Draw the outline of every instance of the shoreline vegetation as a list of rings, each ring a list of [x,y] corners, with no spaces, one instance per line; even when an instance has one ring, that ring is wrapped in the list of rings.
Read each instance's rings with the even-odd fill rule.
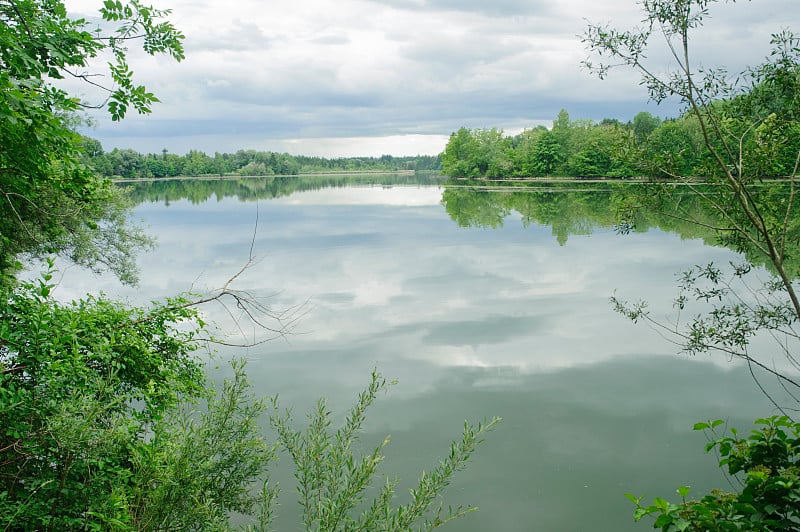
[[[217,175],[210,174],[204,175],[184,175],[165,177],[121,178],[111,178],[111,182],[122,184],[148,182],[155,182],[169,180],[213,180],[236,179],[255,179],[269,177],[269,178],[302,177],[317,177],[375,175],[415,175],[416,170],[376,170],[346,171],[315,172],[309,172],[293,174],[274,174],[252,175],[242,175],[230,173]],[[447,177],[440,174],[436,174],[442,178]]]
[[[572,120],[567,110],[562,109],[550,128],[539,126],[508,137],[502,129],[460,129],[451,135],[441,156],[443,174],[456,178],[487,179],[549,178],[604,179],[626,180],[650,178],[661,181],[714,180],[720,176],[720,169],[703,136],[703,129],[697,117],[691,114],[665,119],[641,111],[626,123],[608,117],[597,123],[591,120]],[[763,157],[745,159],[743,171],[763,179],[785,178],[794,174],[800,140],[796,135],[787,135],[785,142],[766,149],[764,139],[776,133],[769,122],[763,122],[755,128],[756,136],[741,139],[743,148],[758,153]],[[736,104],[735,100],[719,100],[718,107]]]
[[[356,171],[307,172],[294,174],[274,174],[252,175],[227,174],[215,175],[184,175],[164,177],[128,178],[111,178],[111,182],[118,184],[130,184],[154,182],[175,181],[253,180],[268,178],[346,177],[371,176],[416,176],[422,174],[434,181],[445,182],[450,189],[465,186],[472,187],[474,183],[486,183],[504,188],[503,184],[523,185],[532,183],[543,184],[577,183],[588,184],[612,183],[617,184],[644,184],[654,182],[653,178],[645,176],[627,177],[577,176],[534,176],[501,178],[479,177],[453,177],[436,171],[395,170],[364,170]],[[689,186],[695,184],[703,184],[717,187],[719,183],[712,183],[703,178],[695,178],[691,183],[685,178],[681,180],[660,179],[657,183],[678,186]],[[786,180],[780,177],[762,178],[756,186],[767,183],[780,183]]]
[[[83,136],[81,140],[82,148],[82,162],[101,178],[128,179],[170,178],[192,176],[230,176],[234,177],[257,176],[274,176],[363,172],[390,173],[408,171],[441,171],[441,155],[392,156],[386,154],[379,157],[348,157],[330,158],[241,149],[233,153],[216,152],[210,155],[198,150],[191,150],[183,155],[172,154],[166,148],[159,153],[143,154],[128,148],[105,151],[98,140]]]

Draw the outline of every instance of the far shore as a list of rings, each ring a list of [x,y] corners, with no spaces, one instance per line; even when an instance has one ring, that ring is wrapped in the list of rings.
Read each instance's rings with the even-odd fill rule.
[[[413,175],[418,171],[412,170],[363,170],[355,171],[307,172],[308,173],[288,174],[242,175],[234,174],[154,177],[146,178],[111,178],[111,182],[120,184],[177,180],[213,180],[236,179],[257,179],[267,177],[287,178],[292,177],[332,177],[370,175]],[[436,178],[468,183],[480,182],[490,184],[513,183],[521,184],[526,183],[624,183],[635,184],[653,182],[650,178],[642,176],[638,177],[533,177],[497,178],[480,177],[476,178],[450,177],[441,173],[433,174],[437,171],[423,170],[420,172],[431,172]],[[658,181],[663,184],[682,185],[689,185],[712,184],[701,178],[690,178],[685,180],[669,181]],[[765,183],[785,181],[787,179],[775,178],[761,179]]]
[[[148,182],[170,180],[215,180],[236,178],[237,179],[254,179],[268,177],[317,177],[336,176],[359,175],[413,175],[416,170],[367,170],[365,171],[340,171],[287,174],[242,175],[234,174],[223,174],[188,176],[173,176],[142,178],[111,178],[112,182],[117,183],[127,183]]]

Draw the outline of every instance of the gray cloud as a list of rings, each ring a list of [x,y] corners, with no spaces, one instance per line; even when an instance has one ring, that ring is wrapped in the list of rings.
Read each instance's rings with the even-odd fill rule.
[[[187,42],[187,50],[188,54],[204,51],[210,51],[215,53],[232,52],[240,52],[248,50],[268,50],[274,42],[280,40],[280,36],[269,35],[255,23],[234,19],[229,27],[220,30],[212,27],[198,34]]]
[[[642,19],[633,0],[552,2],[513,0],[381,0],[328,2],[320,0],[277,0],[267,3],[244,0],[238,11],[221,10],[219,0],[196,3],[185,0],[160,0],[164,7],[172,8],[174,21],[186,34],[187,59],[179,65],[133,53],[130,61],[139,79],[162,100],[148,117],[131,116],[121,123],[111,123],[105,115],[96,114],[98,127],[86,133],[101,139],[106,147],[132,147],[141,151],[201,149],[210,152],[263,147],[274,141],[376,137],[431,135],[427,154],[443,150],[442,137],[462,126],[519,129],[549,122],[565,107],[573,118],[629,120],[642,109],[663,116],[674,116],[681,109],[672,101],[661,107],[650,104],[635,72],[618,70],[601,82],[579,67],[586,54],[579,37],[589,20],[631,28]],[[775,0],[765,7],[756,3],[714,4],[708,24],[696,32],[697,65],[727,65],[734,72],[767,56],[769,34],[799,19],[797,0]],[[661,50],[650,55],[657,62],[666,56]],[[382,152],[400,154],[387,143]],[[354,139],[347,150],[351,155],[357,147]]]
[[[275,108],[278,101],[280,108],[308,109],[345,107],[353,109],[375,107],[384,104],[384,95],[356,89],[347,89],[331,84],[325,84],[325,79],[318,79],[308,76],[289,83],[283,87],[277,86],[272,86],[268,83],[258,85],[245,83],[239,83],[228,85],[209,85],[203,91],[208,98],[218,101],[225,101],[268,108]],[[328,85],[320,89],[319,84]]]
[[[551,7],[552,3],[540,0],[535,1],[527,0],[494,0],[490,1],[482,0],[368,0],[376,3],[389,6],[398,9],[417,11],[438,11],[471,13],[496,17],[502,17],[528,15],[544,15],[553,13]]]

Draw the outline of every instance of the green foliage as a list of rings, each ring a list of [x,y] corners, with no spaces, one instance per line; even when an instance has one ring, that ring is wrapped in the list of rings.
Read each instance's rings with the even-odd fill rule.
[[[194,530],[227,529],[230,512],[259,513],[262,522],[267,523],[273,491],[266,482],[267,465],[274,457],[274,447],[267,444],[258,424],[267,404],[250,395],[242,363],[233,363],[234,377],[215,392],[205,383],[205,365],[198,354],[205,325],[193,302],[178,296],[140,309],[94,295],[65,304],[53,300],[52,269],[33,282],[20,282],[15,289],[5,289],[0,298],[0,526],[4,530]],[[262,495],[254,495],[254,486],[263,485]]]
[[[478,172],[477,166],[473,160],[477,152],[477,141],[474,137],[471,131],[465,128],[461,128],[451,135],[444,152],[442,156],[442,168],[444,173],[453,177],[478,177]]]
[[[639,157],[651,175],[680,179],[699,176],[728,187],[739,207],[748,202],[746,187],[758,179],[766,177],[793,178],[796,174],[800,143],[797,136],[800,83],[797,73],[800,62],[800,41],[789,29],[776,32],[771,39],[772,51],[764,63],[730,77],[725,68],[691,68],[691,46],[693,33],[701,27],[716,0],[646,0],[640,3],[646,25],[632,30],[621,30],[605,25],[589,25],[582,40],[596,57],[583,63],[603,79],[615,67],[626,66],[638,71],[651,99],[659,103],[669,98],[677,98],[685,105],[686,113],[674,124],[665,128],[665,123],[646,137],[642,132],[651,126],[633,130],[641,151]],[[675,59],[675,74],[661,76],[647,63],[650,46],[655,36],[664,38]],[[745,224],[758,227],[758,213],[744,208]],[[732,205],[723,205],[723,209],[730,210]]]
[[[650,505],[643,504],[644,497],[626,495],[636,506],[634,517],[637,522],[647,516],[655,517],[653,527],[666,531],[701,530],[705,531],[774,530],[796,530],[800,525],[800,423],[794,422],[785,416],[775,416],[754,421],[759,428],[752,430],[748,436],[740,436],[734,427],[722,434],[716,432],[717,428],[724,425],[722,419],[694,424],[694,429],[706,432],[709,439],[705,452],[715,451],[719,459],[719,465],[741,486],[737,492],[715,490],[699,499],[687,499],[690,489],[686,485],[676,490],[682,500],[675,504],[657,496]]]
[[[552,132],[545,132],[539,137],[534,146],[532,156],[533,167],[539,175],[554,175],[566,158],[566,148],[560,140],[558,136]]]
[[[569,121],[569,115],[561,112],[553,130],[542,128],[527,130],[513,137],[498,137],[498,130],[462,129],[451,135],[443,155],[442,172],[448,176],[458,178],[577,177],[623,178],[650,177],[674,181],[692,177],[718,182],[720,175],[718,162],[706,146],[703,128],[697,116],[690,114],[663,121],[647,112],[640,112],[628,123],[607,119],[599,123],[588,121]],[[753,93],[715,102],[709,108],[707,117],[722,122],[724,113],[725,142],[716,144],[717,151],[723,152],[743,138],[742,148],[750,156],[743,160],[743,172],[751,176],[784,179],[794,173],[800,142],[800,128],[796,120],[790,120],[776,111],[789,105],[764,101],[763,88],[768,84],[765,78],[753,89]],[[733,113],[746,113],[748,118],[732,119]],[[754,112],[767,113],[756,116]]]
[[[696,120],[688,119],[666,121],[659,127],[651,132],[640,144],[641,149],[637,152],[638,164],[646,175],[671,179],[680,176],[699,176],[706,172],[706,168],[702,163],[703,141]]]
[[[647,112],[640,112],[635,115],[633,119],[633,128],[634,138],[637,143],[644,143],[655,129],[657,129],[661,122],[660,118],[654,116]]]
[[[380,465],[384,458],[382,450],[390,442],[388,437],[370,452],[358,457],[354,450],[368,408],[387,386],[386,380],[374,370],[370,384],[350,410],[342,426],[335,431],[331,430],[331,413],[323,399],[318,402],[316,408],[309,416],[310,424],[304,432],[292,428],[290,413],[271,417],[271,423],[278,433],[279,443],[290,455],[294,464],[304,529],[309,531],[376,530],[400,532],[413,529],[432,530],[477,508],[446,508],[440,504],[435,511],[431,508],[449,483],[453,474],[464,468],[485,434],[499,422],[499,417],[474,427],[465,423],[461,440],[453,442],[448,456],[430,472],[423,472],[416,487],[410,490],[411,502],[393,507],[397,481],[387,479],[377,495],[370,500],[365,499],[365,492],[372,487]]]
[[[206,384],[204,364],[197,353],[206,329],[193,301],[178,297],[143,308],[132,307],[97,296],[64,304],[53,300],[52,269],[35,282],[20,282],[15,290],[6,289],[0,299],[0,527],[5,530],[228,530],[232,514],[251,516],[258,530],[268,530],[275,510],[277,488],[269,483],[269,467],[279,447],[267,442],[261,426],[270,403],[251,394],[242,362],[233,362],[233,377],[216,390]],[[368,407],[387,383],[375,372],[370,385],[351,410],[343,427],[334,434],[327,431],[331,420],[322,400],[308,431],[301,433],[290,429],[288,416],[271,415],[280,444],[295,461],[300,489],[305,498],[305,522],[309,530],[351,530],[354,523],[361,523],[364,530],[406,530],[421,519],[428,530],[472,510],[464,509],[429,511],[455,472],[463,468],[485,432],[497,422],[465,428],[462,439],[453,444],[449,454],[432,472],[423,474],[409,504],[391,507],[396,481],[387,482],[369,511],[363,510],[364,492],[370,486],[383,456],[379,453],[388,439],[371,454],[357,459],[353,450]]]
[[[253,150],[239,150],[234,153],[214,153],[213,157],[201,151],[191,150],[183,156],[169,153],[164,149],[161,154],[142,154],[130,149],[114,149],[109,152],[104,152],[98,142],[91,139],[84,139],[84,147],[91,147],[83,162],[104,177],[130,179],[199,176],[258,176],[338,173],[351,172],[408,172],[441,170],[441,162],[438,156],[411,156],[395,157],[387,155],[379,157],[355,157],[328,159],[320,157],[296,156],[287,153],[265,152]]]
[[[132,528],[139,531],[217,529],[229,529],[230,512],[248,515],[257,514],[261,528],[266,528],[272,518],[274,501],[278,491],[269,484],[268,466],[276,458],[275,447],[266,441],[258,424],[269,407],[265,400],[254,397],[250,391],[243,361],[232,361],[233,378],[225,381],[220,391],[203,394],[204,407],[198,408],[195,400],[185,400],[154,423],[151,437],[137,443],[132,452],[132,474],[126,498],[129,502]],[[258,483],[263,487],[259,493],[253,489]]]
[[[442,172],[448,176],[456,178],[486,178],[493,179],[548,176],[603,177],[636,177],[637,165],[633,164],[628,148],[632,141],[630,124],[623,125],[610,119],[595,125],[590,121],[570,121],[567,111],[562,109],[554,123],[552,131],[542,127],[525,131],[513,137],[502,137],[502,131],[495,129],[488,130],[463,128],[451,135],[442,158]]]
[[[150,242],[141,232],[127,223],[122,199],[109,183],[95,176],[82,162],[82,138],[73,131],[76,112],[90,106],[54,85],[52,81],[67,77],[81,79],[102,92],[112,119],[121,119],[130,107],[146,114],[157,99],[141,85],[136,85],[126,59],[127,46],[132,42],[139,43],[148,54],[164,53],[179,60],[183,57],[182,36],[169,22],[161,19],[169,12],[148,7],[135,0],[126,3],[107,1],[101,11],[104,20],[117,26],[108,37],[92,31],[86,20],[68,18],[64,2],[57,0],[16,0],[0,4],[0,164],[0,276],[6,283],[20,266],[19,255],[65,254],[84,266],[112,269],[125,282],[135,282],[132,257],[134,250]],[[108,52],[115,58],[107,66],[114,86],[102,87],[84,70],[91,67],[90,61],[103,52]]]

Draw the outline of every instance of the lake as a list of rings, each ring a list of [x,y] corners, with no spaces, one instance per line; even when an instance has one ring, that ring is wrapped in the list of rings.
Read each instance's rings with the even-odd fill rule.
[[[235,287],[266,298],[273,309],[297,308],[302,315],[289,336],[249,348],[220,348],[218,378],[226,373],[224,359],[234,356],[246,357],[250,380],[260,395],[279,395],[282,405],[292,407],[299,422],[319,396],[327,397],[338,421],[376,368],[398,383],[370,410],[362,443],[368,450],[391,434],[382,472],[401,477],[400,500],[423,468],[430,470],[447,453],[449,440],[458,438],[464,422],[499,416],[503,419],[445,493],[444,505],[473,504],[480,510],[443,528],[456,531],[600,531],[649,530],[651,523],[633,524],[633,506],[622,494],[672,497],[677,486],[689,484],[698,495],[713,487],[729,487],[712,456],[703,454],[704,436],[691,430],[696,421],[722,417],[741,427],[773,410],[742,368],[723,359],[679,355],[677,347],[646,326],[633,324],[611,310],[610,297],[650,301],[653,315],[670,318],[677,272],[693,265],[734,260],[735,253],[673,231],[651,228],[623,236],[588,212],[611,201],[602,188],[550,192],[547,214],[533,215],[500,203],[507,191],[446,187],[440,182],[395,177],[382,181],[336,178],[277,183],[275,179],[218,183],[203,191],[186,183],[143,184],[134,194],[141,202],[134,210],[159,240],[159,248],[140,257],[141,285],[135,289],[122,287],[113,279],[68,269],[59,294],[64,299],[99,290],[137,302],[189,290],[199,292],[219,287],[246,263],[251,252],[258,260],[235,281]],[[205,311],[227,334],[227,342],[250,342],[267,338],[246,320],[234,325],[223,308],[211,306]],[[284,489],[277,530],[300,530],[284,458],[276,473]],[[544,214],[543,196],[532,193],[519,199]]]

